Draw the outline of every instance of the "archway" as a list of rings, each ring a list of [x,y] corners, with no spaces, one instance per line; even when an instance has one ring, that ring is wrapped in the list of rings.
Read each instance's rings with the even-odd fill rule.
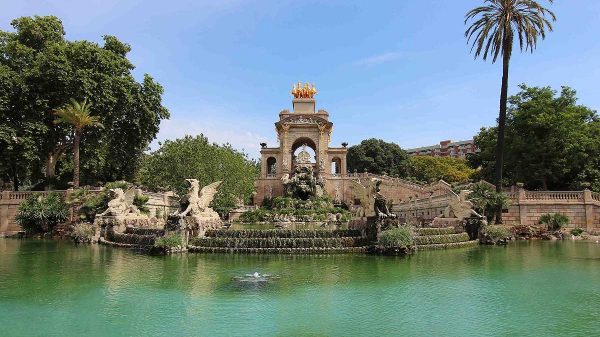
[[[292,145],[291,149],[292,155],[292,166],[291,168],[293,173],[297,163],[297,157],[300,152],[305,151],[310,154],[310,161],[313,166],[313,169],[316,173],[317,151],[317,147],[315,143],[312,139],[305,137],[301,137],[296,139]]]
[[[341,159],[338,157],[336,157],[332,159],[331,166],[331,174],[334,176],[339,176],[341,173]]]
[[[276,158],[273,157],[269,157],[266,162],[267,168],[267,176],[275,176],[277,172],[277,165],[276,167],[277,162]]]

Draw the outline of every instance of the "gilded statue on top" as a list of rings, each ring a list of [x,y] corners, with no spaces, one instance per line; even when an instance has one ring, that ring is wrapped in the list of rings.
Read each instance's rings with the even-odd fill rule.
[[[317,91],[314,85],[314,84],[305,83],[303,86],[301,82],[296,83],[298,84],[293,85],[293,88],[291,92],[295,99],[296,98],[313,98],[315,97],[313,96],[317,94]]]

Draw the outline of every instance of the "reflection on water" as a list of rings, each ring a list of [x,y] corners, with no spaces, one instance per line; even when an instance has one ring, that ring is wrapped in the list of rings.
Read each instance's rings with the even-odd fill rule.
[[[86,335],[90,336],[195,335],[374,335],[499,335],[599,335],[600,329],[597,319],[600,308],[600,247],[594,243],[571,242],[518,242],[505,247],[477,247],[444,251],[420,252],[408,258],[355,255],[256,255],[194,254],[159,257],[103,246],[75,246],[67,242],[0,239],[0,320],[4,335]]]

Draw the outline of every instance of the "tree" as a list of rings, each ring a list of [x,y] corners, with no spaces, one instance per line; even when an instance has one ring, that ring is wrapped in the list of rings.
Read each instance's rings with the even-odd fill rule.
[[[552,25],[549,19],[556,21],[554,13],[533,0],[484,0],[487,5],[472,9],[465,15],[465,25],[470,19],[474,21],[464,33],[468,43],[472,43],[471,51],[476,48],[475,58],[481,55],[484,61],[489,55],[493,57],[492,64],[496,61],[499,55],[502,55],[503,67],[498,125],[496,156],[496,189],[499,193],[502,188],[503,160],[507,104],[509,65],[512,53],[514,37],[518,38],[520,49],[533,52],[537,45],[538,37],[545,38],[546,30],[552,31]],[[497,222],[501,223],[501,213],[497,212]]]
[[[73,170],[73,183],[74,187],[79,187],[80,174],[79,163],[80,146],[81,136],[84,128],[91,127],[102,127],[102,125],[99,121],[98,117],[90,115],[90,103],[89,105],[86,98],[81,104],[72,98],[70,103],[66,107],[56,110],[55,113],[58,117],[55,121],[55,123],[65,123],[70,124],[73,128],[73,142],[72,140],[74,169]]]
[[[568,87],[563,87],[559,95],[549,87],[529,87],[521,84],[519,93],[509,98],[509,103],[506,128],[506,154],[504,183],[511,184],[522,182],[529,189],[548,189],[552,190],[579,189],[589,186],[600,192],[600,118],[596,112],[584,106],[577,104],[576,91]],[[496,146],[497,127],[482,129],[475,139],[475,143],[482,151],[468,158],[470,163],[481,167],[480,178],[487,179],[493,176],[494,156],[493,151]]]
[[[137,180],[146,187],[153,190],[175,190],[180,197],[185,195],[189,187],[185,180],[191,178],[197,179],[202,186],[221,180],[223,181],[212,204],[213,208],[222,215],[226,214],[240,202],[248,202],[255,190],[254,181],[258,174],[258,165],[253,161],[249,160],[244,153],[237,151],[227,144],[223,145],[211,144],[205,136],[201,135],[195,137],[189,136],[171,141],[167,140],[159,149],[145,156],[141,164]]]
[[[497,211],[498,205],[501,206],[500,212],[504,208],[508,207],[509,201],[504,193],[495,191],[492,185],[486,182],[477,182],[479,183],[470,184],[467,189],[471,191],[468,195],[468,200],[472,202],[475,210],[483,216]]]
[[[402,177],[407,177],[407,166],[408,154],[398,145],[394,143],[389,143],[379,139],[372,138],[362,141],[359,145],[351,146],[348,150],[347,159],[349,172],[367,172],[377,174],[381,174],[385,173]]]
[[[430,182],[437,181],[441,179],[451,184],[458,183],[463,183],[468,181],[475,170],[469,167],[468,162],[464,159],[448,157],[418,156],[415,156],[410,158],[408,162],[409,168],[409,175],[419,181],[426,182]]]
[[[71,147],[71,130],[68,126],[54,123],[55,118],[54,111],[62,107],[71,98],[81,101],[86,97],[93,98],[93,106],[89,109],[110,132],[102,132],[97,129],[89,129],[82,137],[86,146],[81,149],[81,170],[88,183],[99,181],[129,180],[133,177],[139,159],[157,134],[160,121],[169,117],[167,109],[162,106],[162,87],[146,74],[139,84],[130,72],[134,67],[126,56],[132,47],[113,36],[104,36],[104,46],[87,41],[69,41],[64,38],[65,33],[61,21],[53,16],[20,17],[11,22],[15,32],[0,31],[0,157],[10,159],[10,164],[0,163],[0,177],[12,180],[15,189],[24,184],[29,185],[55,183],[64,186],[71,180],[73,157],[67,152]]]

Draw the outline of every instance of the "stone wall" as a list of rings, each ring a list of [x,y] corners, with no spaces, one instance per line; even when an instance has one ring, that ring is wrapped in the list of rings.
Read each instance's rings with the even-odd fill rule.
[[[540,216],[547,213],[560,213],[569,217],[570,222],[569,226],[583,228],[590,230],[600,230],[600,193],[595,193],[588,190],[580,191],[530,191],[513,187],[507,194],[510,204],[508,208],[503,211],[503,221],[505,225],[535,225],[539,223]],[[410,200],[394,204],[392,209],[402,220],[420,223],[427,223],[443,212],[448,203],[450,195],[440,195],[423,198],[414,198]]]
[[[70,190],[56,190],[54,191],[4,191],[0,192],[0,236],[13,234],[21,230],[15,221],[18,205],[23,202],[32,195],[45,195],[51,192],[57,193],[66,196]],[[150,211],[150,216],[155,216],[158,209],[160,215],[171,213],[179,208],[179,204],[176,198],[172,192],[162,193],[157,193],[147,192],[140,190],[137,192],[149,196],[147,205]]]

